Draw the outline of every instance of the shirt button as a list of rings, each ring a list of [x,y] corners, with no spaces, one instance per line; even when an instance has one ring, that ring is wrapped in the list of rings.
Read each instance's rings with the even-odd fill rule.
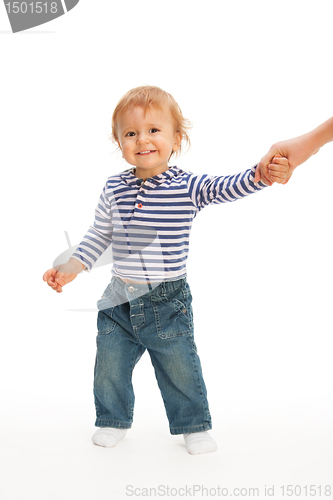
[[[143,205],[140,203],[138,204],[138,208],[142,208]]]
[[[134,290],[134,287],[133,286],[129,286],[128,289],[128,290],[131,294]]]

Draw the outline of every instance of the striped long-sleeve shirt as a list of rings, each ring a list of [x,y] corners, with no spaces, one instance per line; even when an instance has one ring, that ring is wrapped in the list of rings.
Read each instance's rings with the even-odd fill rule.
[[[250,169],[236,175],[222,176],[197,175],[174,166],[162,173],[143,181],[135,176],[132,168],[111,176],[107,180],[95,211],[95,219],[93,224],[88,230],[72,257],[78,259],[89,270],[111,243],[113,260],[112,274],[122,278],[140,282],[157,282],[181,279],[186,276],[186,263],[188,255],[190,233],[193,220],[197,213],[209,204],[217,204],[234,201],[263,189],[266,185],[261,182],[255,184],[254,179],[257,164]]]

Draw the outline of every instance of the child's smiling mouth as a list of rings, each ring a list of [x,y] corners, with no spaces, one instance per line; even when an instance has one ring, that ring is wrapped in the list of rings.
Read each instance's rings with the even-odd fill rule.
[[[145,155],[150,154],[156,152],[156,150],[147,150],[143,151],[136,153],[138,155]]]

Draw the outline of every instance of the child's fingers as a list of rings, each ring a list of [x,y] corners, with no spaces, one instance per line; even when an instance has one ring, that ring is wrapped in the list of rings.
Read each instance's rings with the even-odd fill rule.
[[[275,175],[271,175],[272,180],[275,182],[276,182],[280,183],[285,181],[287,177],[287,175],[283,175],[273,174]]]
[[[283,157],[281,157],[275,156],[272,160],[275,164],[288,165],[289,163],[287,158]]]
[[[45,272],[43,276],[43,280],[47,282],[48,286],[50,286],[53,290],[58,291],[56,292],[62,291],[62,286],[63,286],[62,282],[58,283],[59,275],[58,271],[56,269],[52,268]]]
[[[44,273],[43,278],[44,281],[47,281],[56,274],[57,271],[53,268],[52,268],[48,270]]]
[[[47,284],[51,287],[53,288],[56,284],[55,285],[55,280],[53,276],[49,277],[47,280]]]
[[[270,164],[268,167],[268,173],[272,179],[276,182],[280,183],[284,182],[287,178],[289,173],[289,165],[287,164]]]
[[[50,286],[53,290],[58,291],[56,292],[62,291],[62,286],[60,286],[58,282],[57,284],[57,279],[59,274],[57,269],[53,268],[45,272],[43,276],[43,280],[47,282],[48,286]]]
[[[272,172],[270,175],[270,176],[274,182],[281,183],[285,182],[285,181],[288,177],[288,173],[286,172]]]
[[[58,273],[56,280],[56,281],[61,287],[65,285],[67,283],[64,278],[65,274],[66,273]]]
[[[58,293],[62,293],[62,288],[66,282],[66,281],[61,277],[65,275],[65,273],[58,273],[57,269],[52,268],[45,272],[43,276],[43,280],[47,282],[48,286],[49,286],[55,291]]]
[[[280,178],[286,178],[288,174],[288,171],[270,170],[268,172],[270,176],[275,177],[273,176]]]
[[[268,166],[268,172],[272,171],[273,172],[288,172],[289,170],[289,166],[287,165],[271,164],[269,165]]]
[[[57,283],[56,282],[52,288],[58,293],[62,291],[62,286]]]

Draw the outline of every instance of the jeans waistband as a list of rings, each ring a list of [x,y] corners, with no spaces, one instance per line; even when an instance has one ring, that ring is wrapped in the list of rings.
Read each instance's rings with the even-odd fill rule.
[[[128,291],[136,295],[134,292],[139,292],[140,295],[152,295],[156,294],[161,295],[166,295],[170,292],[174,292],[184,285],[187,281],[186,277],[177,280],[157,282],[153,283],[127,283],[117,276],[113,276],[111,280],[111,286],[113,290],[120,292],[124,292]]]
[[[186,277],[172,281],[165,281],[148,284],[149,283],[126,283],[120,278],[116,276],[112,276],[111,281],[107,287],[101,299],[96,303],[99,310],[107,309],[127,302],[131,302],[143,296],[147,299],[152,301],[167,300],[168,295],[172,295],[182,288],[189,290]]]

